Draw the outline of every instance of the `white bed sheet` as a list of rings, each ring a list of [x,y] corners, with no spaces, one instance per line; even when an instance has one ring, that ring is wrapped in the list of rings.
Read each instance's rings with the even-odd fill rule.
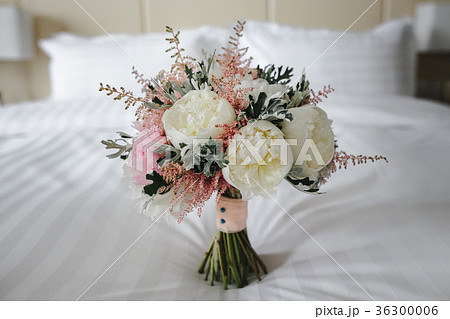
[[[253,281],[246,288],[223,290],[220,285],[211,287],[196,270],[214,232],[214,202],[208,202],[200,220],[193,213],[180,224],[157,223],[83,295],[82,300],[371,300],[450,300],[450,294],[450,181],[449,157],[450,153],[450,109],[444,105],[403,97],[378,97],[354,98],[332,95],[322,106],[333,120],[340,147],[350,153],[381,154],[389,157],[389,164],[380,162],[337,172],[323,189],[327,194],[311,196],[299,192],[286,183],[282,184],[276,200],[304,229],[300,228],[272,199],[254,198],[249,205],[248,231],[251,241],[269,268],[269,273],[261,282]],[[116,130],[131,131],[132,111],[125,112],[120,102],[101,98],[87,100],[49,101],[13,105],[0,110],[0,300],[74,300],[115,261],[134,240],[152,224],[151,220],[134,212],[127,188],[121,184],[121,161],[109,161],[99,140],[113,137]]]

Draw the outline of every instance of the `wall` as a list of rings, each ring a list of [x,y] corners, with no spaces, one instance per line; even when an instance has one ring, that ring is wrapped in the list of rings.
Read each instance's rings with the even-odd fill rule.
[[[210,0],[77,0],[109,33],[162,31],[167,24],[175,28],[195,27],[204,24],[227,26],[234,20],[257,19],[311,27],[321,27],[344,30],[363,12],[375,1],[373,0]],[[0,0],[0,4],[14,4],[31,13],[34,19],[35,39],[46,38],[59,31],[68,31],[88,35],[104,34],[100,27],[72,0]],[[5,102],[12,102],[46,98],[50,91],[48,72],[48,59],[38,48],[36,56],[32,62],[0,62],[0,91]],[[407,14],[411,15],[416,4],[425,0],[378,0],[359,22],[353,26],[351,30],[361,30],[373,27],[383,21]]]

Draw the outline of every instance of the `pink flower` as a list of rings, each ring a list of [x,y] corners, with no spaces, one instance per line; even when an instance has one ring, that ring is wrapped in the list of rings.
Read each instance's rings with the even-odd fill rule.
[[[167,138],[165,136],[161,136],[158,132],[153,129],[143,128],[138,134],[134,141],[127,165],[131,168],[131,172],[135,185],[146,185],[150,184],[150,181],[146,179],[146,175],[155,171],[159,174],[162,174],[156,161],[163,156],[155,152],[156,148],[161,144],[168,144]]]

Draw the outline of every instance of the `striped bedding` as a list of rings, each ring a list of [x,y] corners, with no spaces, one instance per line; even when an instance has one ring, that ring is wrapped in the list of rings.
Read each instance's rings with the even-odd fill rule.
[[[257,197],[249,203],[248,231],[251,241],[269,268],[269,273],[261,282],[253,281],[248,287],[224,291],[219,287],[211,287],[196,270],[214,231],[214,201],[208,202],[200,219],[193,213],[181,223],[157,223],[134,212],[128,189],[121,184],[121,162],[108,160],[99,140],[114,137],[113,131],[131,131],[132,111],[124,112],[121,104],[105,98],[34,102],[0,107],[0,300],[355,300],[446,300],[450,299],[450,195],[450,170],[448,164],[450,153],[450,109],[438,104],[405,97],[377,97],[353,98],[335,95],[322,105],[333,120],[340,147],[350,153],[379,154],[389,157],[389,164],[377,163],[337,172],[323,189],[327,194],[312,196],[299,193],[288,184],[282,183],[276,201]]]

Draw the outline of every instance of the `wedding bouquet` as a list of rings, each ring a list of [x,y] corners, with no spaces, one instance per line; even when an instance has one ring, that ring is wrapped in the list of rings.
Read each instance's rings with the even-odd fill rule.
[[[178,34],[168,27],[170,48],[174,62],[170,71],[161,71],[155,78],[149,79],[133,70],[138,81],[143,87],[144,97],[135,97],[132,92],[100,84],[100,91],[105,90],[117,100],[125,99],[126,108],[137,105],[135,128],[139,132],[134,136],[121,132],[119,139],[102,141],[106,148],[118,150],[110,158],[120,157],[125,160],[124,171],[137,202],[139,212],[156,219],[173,215],[180,223],[189,212],[194,211],[200,216],[205,202],[215,195],[217,203],[216,215],[217,229],[199,269],[212,282],[222,280],[225,290],[232,281],[239,287],[247,286],[249,276],[252,272],[260,281],[262,273],[268,273],[265,265],[251,246],[246,230],[247,201],[255,196],[276,197],[278,185],[285,179],[298,190],[314,194],[338,168],[346,167],[348,162],[355,164],[385,158],[348,155],[344,152],[337,152],[335,137],[327,113],[316,105],[333,90],[329,85],[317,93],[310,89],[305,73],[295,85],[289,85],[294,69],[273,66],[250,68],[251,58],[245,58],[247,48],[239,47],[245,23],[238,22],[234,29],[236,33],[221,54],[212,53],[201,62],[183,54]]]

